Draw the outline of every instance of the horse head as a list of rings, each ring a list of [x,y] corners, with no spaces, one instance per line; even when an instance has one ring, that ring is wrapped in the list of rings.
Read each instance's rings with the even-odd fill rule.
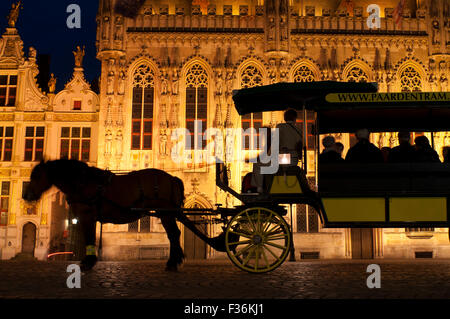
[[[30,182],[23,195],[23,199],[29,202],[36,201],[40,199],[43,193],[49,189],[52,185],[52,182],[50,180],[48,166],[46,162],[42,160],[40,163],[33,168],[30,178]]]

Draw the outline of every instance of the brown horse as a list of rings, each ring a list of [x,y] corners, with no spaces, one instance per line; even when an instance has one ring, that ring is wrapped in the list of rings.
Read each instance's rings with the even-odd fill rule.
[[[91,269],[97,262],[95,250],[96,236],[96,222],[120,224],[130,223],[144,216],[143,211],[136,211],[131,208],[160,209],[164,211],[158,214],[170,242],[170,256],[165,269],[175,271],[182,262],[184,257],[179,238],[181,233],[176,223],[177,219],[203,240],[217,250],[225,252],[224,234],[214,238],[208,237],[197,229],[181,210],[184,200],[184,185],[180,179],[158,169],[148,169],[137,171],[124,175],[116,175],[111,172],[88,166],[86,163],[74,160],[61,160],[42,162],[34,167],[30,179],[30,183],[22,198],[27,201],[38,201],[44,192],[54,185],[64,193],[74,215],[78,219],[83,232],[86,246],[86,256],[80,264],[83,271]]]

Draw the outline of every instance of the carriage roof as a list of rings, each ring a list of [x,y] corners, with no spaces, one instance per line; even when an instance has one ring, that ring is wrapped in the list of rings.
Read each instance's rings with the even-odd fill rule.
[[[413,131],[450,131],[450,92],[416,92],[376,93],[377,89],[376,83],[355,83],[323,81],[322,82],[300,83],[280,83],[264,86],[234,91],[233,99],[237,110],[240,115],[257,112],[284,110],[288,108],[312,110],[317,114],[319,134],[343,132],[353,132],[357,129],[363,127],[375,132],[408,130]]]

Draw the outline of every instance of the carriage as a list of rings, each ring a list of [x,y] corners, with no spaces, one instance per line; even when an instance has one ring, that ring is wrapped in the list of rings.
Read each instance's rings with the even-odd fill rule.
[[[317,211],[324,228],[378,227],[383,228],[412,227],[449,227],[450,217],[450,163],[356,164],[352,163],[322,164],[318,161],[320,135],[336,133],[353,133],[359,128],[366,128],[373,132],[395,132],[403,130],[418,132],[430,132],[433,146],[434,131],[450,131],[450,92],[417,92],[377,93],[377,85],[373,83],[350,83],[325,81],[308,83],[281,83],[233,91],[233,98],[236,109],[240,115],[256,112],[279,111],[294,108],[301,112],[305,124],[307,111],[314,113],[314,155],[315,184],[312,188],[306,179],[307,157],[304,149],[301,167],[281,165],[276,173],[264,176],[264,196],[235,191],[228,184],[228,169],[226,163],[216,162],[216,185],[239,200],[242,205],[229,208],[219,205],[214,209],[188,208],[179,207],[176,218],[208,244],[217,250],[226,252],[230,260],[240,269],[253,273],[262,273],[274,270],[284,262],[290,253],[293,242],[291,227],[284,219],[288,213],[286,205],[299,204],[309,205]],[[210,238],[199,231],[189,219],[188,215],[209,215],[223,225],[224,232],[216,238]],[[160,217],[169,211],[174,212],[173,207],[144,207],[133,207],[135,213]],[[164,192],[163,186],[157,183],[155,176],[154,191],[158,195]],[[142,197],[143,191],[139,181],[135,197]],[[178,239],[171,238],[166,227],[171,243],[179,245]],[[306,140],[307,132],[304,124],[303,136]]]
[[[231,213],[226,228],[226,250],[229,257],[236,266],[248,272],[267,272],[279,267],[288,256],[292,243],[291,229],[285,221],[286,211],[283,204],[308,204],[317,211],[324,228],[380,227],[389,228],[448,227],[450,219],[450,163],[397,163],[357,164],[351,163],[321,164],[318,160],[320,135],[336,133],[353,133],[359,128],[366,128],[373,132],[388,132],[407,131],[431,133],[431,140],[434,149],[434,132],[450,131],[450,92],[420,92],[376,93],[376,84],[353,84],[317,82],[308,84],[283,83],[237,91],[233,97],[238,113],[242,115],[252,112],[281,110],[291,107],[301,111],[305,120],[307,111],[314,111],[315,188],[311,188],[305,177],[306,165],[306,151],[302,162],[303,170],[298,167],[288,169],[281,167],[277,173],[265,177],[265,190],[267,195],[263,200],[252,195],[240,194],[228,186],[225,164],[217,164],[216,183],[220,188],[232,194],[245,204]],[[239,236],[239,240],[230,240],[231,234]]]

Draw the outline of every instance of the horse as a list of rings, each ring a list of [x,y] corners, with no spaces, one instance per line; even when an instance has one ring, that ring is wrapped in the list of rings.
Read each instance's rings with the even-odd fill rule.
[[[123,224],[130,223],[139,219],[146,215],[146,211],[156,210],[156,216],[160,218],[170,243],[170,252],[166,267],[167,271],[177,271],[178,267],[183,262],[184,256],[180,243],[180,237],[181,233],[176,223],[177,219],[201,239],[218,251],[226,251],[224,233],[211,239],[197,229],[193,222],[188,219],[181,209],[184,202],[184,185],[182,180],[158,169],[153,168],[135,171],[122,175],[117,175],[109,171],[90,166],[83,162],[71,159],[61,159],[49,161],[42,161],[34,167],[31,173],[29,185],[23,195],[23,199],[28,202],[38,201],[46,191],[50,189],[53,185],[66,195],[66,199],[75,217],[79,220],[86,247],[86,256],[81,260],[80,267],[82,271],[87,271],[93,268],[97,262],[96,249],[96,222],[104,223]],[[158,209],[162,210],[158,214]]]

